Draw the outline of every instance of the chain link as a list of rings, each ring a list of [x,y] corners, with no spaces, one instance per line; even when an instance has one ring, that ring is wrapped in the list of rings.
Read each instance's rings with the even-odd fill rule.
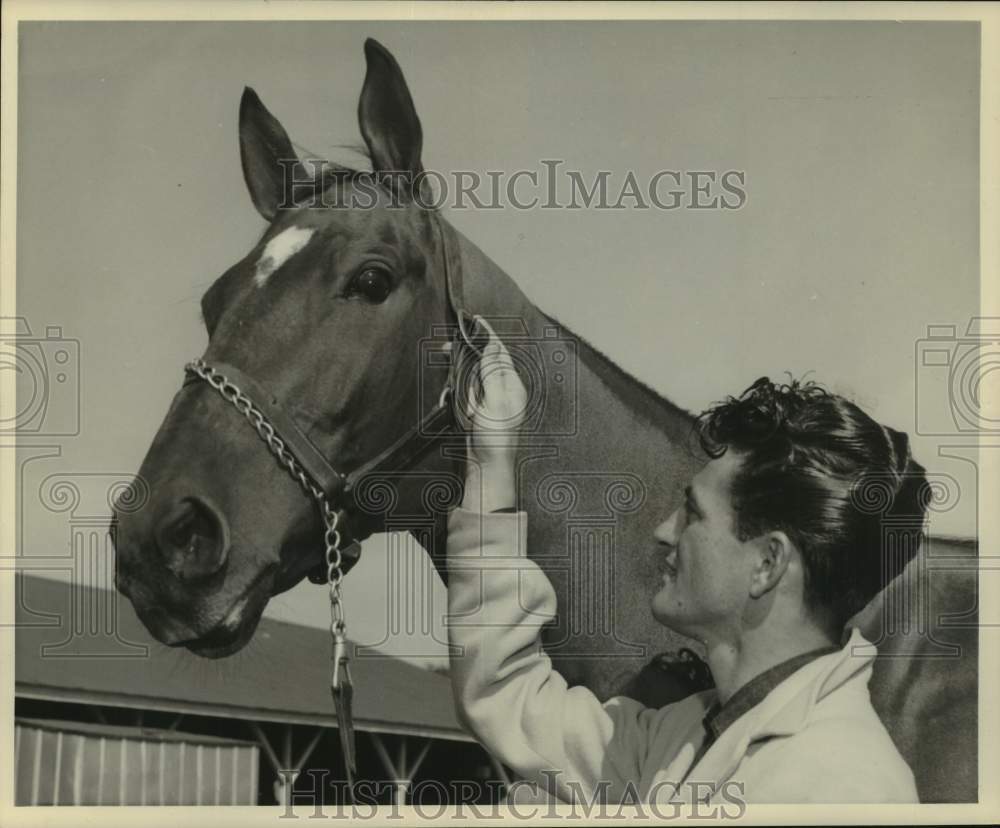
[[[186,364],[185,369],[201,378],[248,420],[272,453],[302,487],[317,502],[324,525],[324,541],[331,616],[330,631],[333,642],[346,637],[346,620],[342,601],[341,586],[344,575],[342,567],[341,537],[339,531],[339,515],[331,506],[323,491],[309,477],[274,427],[246,394],[233,382],[199,358]]]

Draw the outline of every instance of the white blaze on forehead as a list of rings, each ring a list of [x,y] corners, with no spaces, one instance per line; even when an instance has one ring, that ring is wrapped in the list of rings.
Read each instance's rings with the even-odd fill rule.
[[[254,281],[258,287],[263,287],[269,277],[285,263],[291,257],[305,247],[315,232],[315,228],[308,228],[292,226],[279,233],[267,243],[255,267]]]

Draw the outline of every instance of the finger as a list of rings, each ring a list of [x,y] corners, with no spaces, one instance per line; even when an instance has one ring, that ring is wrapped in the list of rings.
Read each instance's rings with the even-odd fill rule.
[[[478,367],[478,377],[483,387],[495,381],[500,367],[500,349],[501,345],[499,339],[483,320],[482,324],[489,335],[489,339],[483,348]]]
[[[505,369],[512,371],[514,371],[514,364],[510,353],[506,346],[498,336],[496,339],[497,345],[497,358],[500,365]]]
[[[481,385],[479,377],[479,361],[463,355],[463,350],[458,350],[459,358],[464,365],[460,364],[456,372],[453,398],[455,414],[463,428],[470,428],[475,417]]]
[[[484,318],[477,316],[475,318],[478,322],[487,332],[489,336],[489,341],[484,351],[484,358],[489,357],[492,368],[494,363],[501,371],[506,370],[514,370],[513,362],[509,352],[502,340],[496,333],[492,327]]]
[[[483,328],[491,339],[496,336],[495,332],[486,319],[482,316],[477,314],[472,318],[475,325]]]
[[[480,355],[484,352],[489,340],[489,331],[485,324],[483,317],[477,314],[472,317],[471,322],[471,327],[469,331],[469,340],[474,350]]]
[[[467,403],[470,413],[470,417],[474,417],[476,410],[481,407],[483,402],[485,391],[482,373],[482,360],[477,360],[472,369],[468,374],[467,389]]]
[[[465,413],[468,427],[474,427],[476,422],[479,417],[482,406],[482,384],[477,374],[472,374],[469,379],[465,397]]]
[[[484,317],[477,315],[473,318],[476,327],[485,331],[487,336],[487,341],[482,350],[483,354],[491,353],[495,353],[497,349],[497,344],[500,340],[493,328]]]
[[[496,388],[498,394],[507,382],[507,372],[513,368],[505,364],[496,345],[492,344],[480,361],[479,368],[479,376],[483,385],[491,389]]]
[[[451,397],[453,413],[459,426],[465,428],[468,424],[470,416],[470,402],[468,384],[467,382],[456,383]]]

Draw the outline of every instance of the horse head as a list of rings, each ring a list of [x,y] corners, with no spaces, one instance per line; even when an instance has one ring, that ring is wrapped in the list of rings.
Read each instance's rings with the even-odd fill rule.
[[[358,468],[399,439],[443,393],[442,373],[421,370],[421,345],[432,325],[453,321],[447,281],[448,229],[433,211],[420,205],[412,188],[421,168],[422,128],[399,66],[384,48],[370,39],[365,45],[367,70],[358,108],[360,127],[374,170],[368,174],[335,167],[311,173],[298,158],[284,129],[249,88],[244,91],[238,119],[243,173],[253,204],[270,224],[254,248],[213,283],[200,303],[209,341],[201,365],[224,366],[253,383],[255,394],[233,378],[228,395],[191,375],[176,396],[138,472],[152,495],[143,510],[115,509],[116,583],[159,641],[211,657],[229,655],[250,640],[269,597],[295,585],[322,561],[324,525],[316,502],[261,439],[234,397],[237,385],[258,403],[279,405],[320,456],[341,472]],[[377,516],[351,520],[351,530],[358,539],[379,529]]]

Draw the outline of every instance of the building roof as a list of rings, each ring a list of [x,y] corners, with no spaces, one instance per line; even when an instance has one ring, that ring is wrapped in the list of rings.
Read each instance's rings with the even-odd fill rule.
[[[152,640],[127,601],[111,591],[21,573],[17,579],[15,666],[15,693],[23,697],[158,710],[253,720],[333,726],[336,722],[329,686],[331,645],[329,631],[263,617],[249,646],[230,658],[213,661],[199,658],[186,650],[164,646]],[[360,730],[399,733],[472,742],[456,719],[449,679],[394,658],[366,652],[351,659],[355,727]],[[101,629],[117,608],[117,634],[71,634],[71,629]]]

